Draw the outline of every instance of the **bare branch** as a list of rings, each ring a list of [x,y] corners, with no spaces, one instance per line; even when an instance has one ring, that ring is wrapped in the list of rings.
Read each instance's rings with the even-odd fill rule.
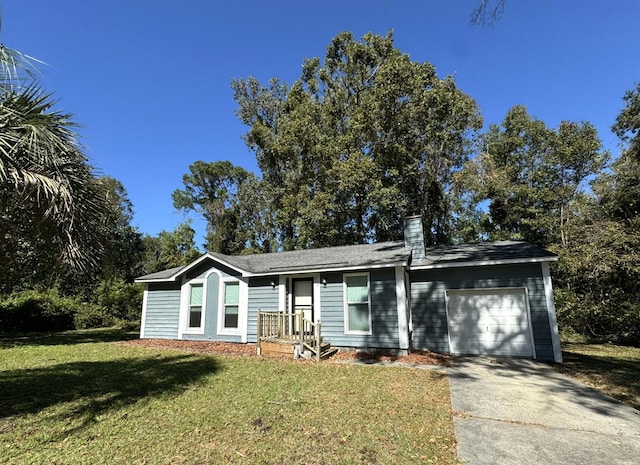
[[[480,4],[473,12],[471,16],[471,24],[478,26],[491,26],[503,15],[506,0],[481,0]]]

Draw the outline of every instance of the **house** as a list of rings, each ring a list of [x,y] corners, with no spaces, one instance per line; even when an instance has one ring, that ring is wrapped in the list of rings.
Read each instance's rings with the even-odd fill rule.
[[[285,333],[294,338],[320,331],[321,339],[336,347],[363,349],[381,349],[405,352],[414,349],[426,349],[442,353],[517,356],[557,362],[562,362],[549,265],[558,258],[555,254],[522,241],[491,242],[424,248],[421,217],[405,218],[405,239],[401,241],[240,256],[206,253],[187,266],[170,269],[138,278],[144,285],[141,338],[220,341],[260,344],[265,336],[273,337]]]

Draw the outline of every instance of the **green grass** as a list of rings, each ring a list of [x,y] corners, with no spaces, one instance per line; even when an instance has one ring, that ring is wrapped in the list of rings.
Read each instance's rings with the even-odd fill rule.
[[[562,342],[564,364],[556,366],[558,370],[571,376],[635,408],[640,410],[640,348],[621,346],[610,344],[595,344]]]
[[[112,331],[72,332],[42,337],[25,337],[0,340],[0,455],[4,464],[195,464],[224,463],[247,464],[364,464],[457,463],[447,377],[438,371],[272,360],[255,357],[224,357],[128,346],[106,342],[129,336]]]

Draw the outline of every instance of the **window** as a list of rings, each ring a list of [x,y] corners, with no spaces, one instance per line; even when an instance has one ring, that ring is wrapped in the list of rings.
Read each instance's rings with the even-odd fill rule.
[[[192,284],[190,287],[189,310],[189,315],[188,328],[192,329],[195,328],[200,328],[202,323],[202,313],[203,291],[203,284]]]
[[[364,334],[371,334],[371,320],[369,290],[369,278],[368,274],[353,274],[344,276],[345,290],[345,329],[347,333]]]
[[[236,329],[238,328],[239,314],[239,282],[226,282],[224,288],[224,323],[223,321],[224,328]]]

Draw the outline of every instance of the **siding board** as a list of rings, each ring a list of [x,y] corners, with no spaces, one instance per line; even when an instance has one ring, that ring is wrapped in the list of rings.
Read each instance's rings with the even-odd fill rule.
[[[488,266],[451,269],[423,270],[411,272],[411,300],[413,324],[412,343],[414,348],[449,353],[448,331],[446,317],[446,308],[445,293],[446,289],[478,289],[496,287],[527,287],[532,329],[537,360],[553,360],[553,350],[541,268],[539,264],[521,264],[523,265]]]
[[[179,284],[150,283],[148,288],[146,314],[144,333],[145,338],[177,339],[178,334],[180,303],[180,289]]]
[[[279,281],[277,276],[273,277],[259,278],[250,278],[248,288],[248,311],[247,334],[247,342],[252,343],[257,343],[257,314],[259,309],[266,311],[277,311],[281,310],[279,303],[279,290],[277,285],[274,290],[270,282],[278,283]]]
[[[345,334],[343,278],[343,273],[329,273],[321,277],[327,280],[327,285],[321,287],[321,302],[320,317],[322,325],[322,336],[334,346],[341,347],[370,348],[383,348],[394,349],[399,347],[398,324],[394,269],[371,270],[369,274],[370,280],[372,328],[372,335],[359,335]]]

